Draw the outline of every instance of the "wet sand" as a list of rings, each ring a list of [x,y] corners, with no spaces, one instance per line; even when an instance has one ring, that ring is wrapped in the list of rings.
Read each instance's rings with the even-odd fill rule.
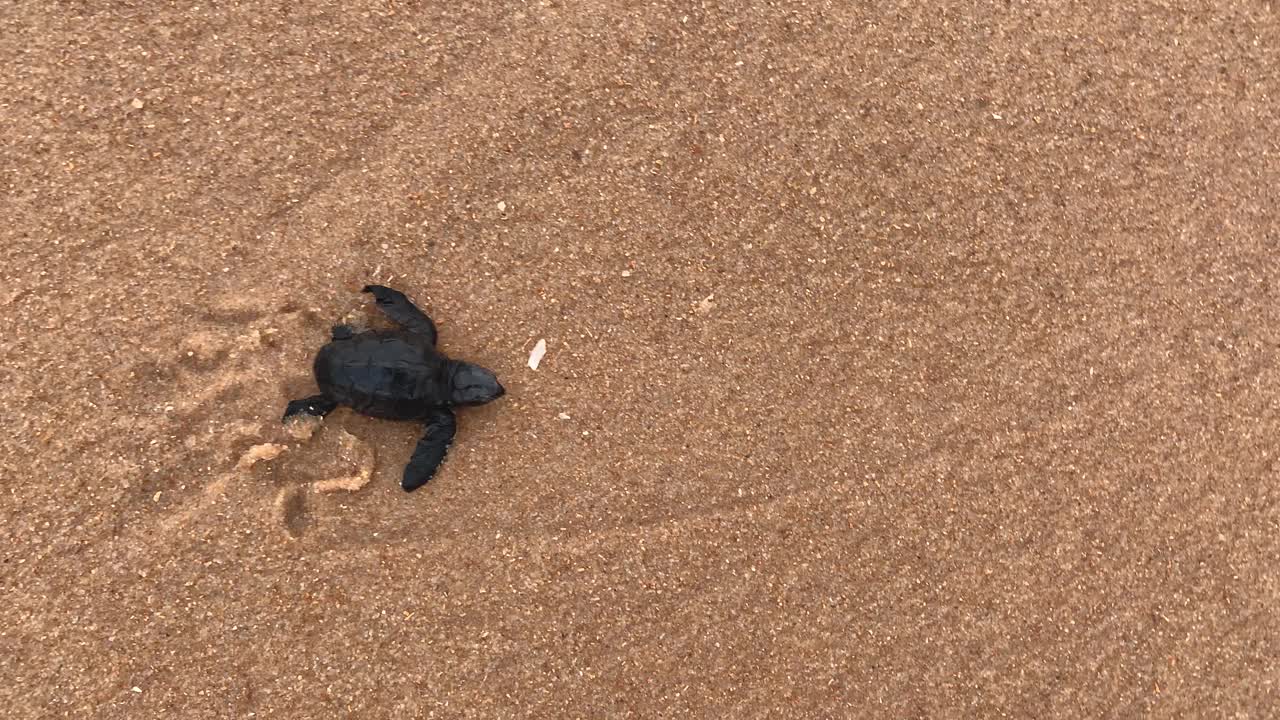
[[[1277,211],[1280,18],[1270,2],[1108,3],[358,3],[16,3],[0,14],[0,177],[4,190],[0,443],[0,701],[13,718],[575,717],[1270,717],[1280,705],[1280,526]],[[438,319],[443,350],[496,369],[509,392],[498,404],[461,412],[459,438],[439,475],[412,495],[397,485],[420,428],[335,412],[308,438],[279,426],[285,402],[313,391],[309,361],[340,318],[380,323],[358,288],[376,280],[406,291]],[[536,372],[525,361],[540,337],[548,350]]]

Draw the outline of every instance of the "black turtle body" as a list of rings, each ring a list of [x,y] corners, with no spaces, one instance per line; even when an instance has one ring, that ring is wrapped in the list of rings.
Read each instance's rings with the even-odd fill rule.
[[[421,336],[406,332],[368,332],[334,340],[322,347],[315,359],[314,373],[321,392],[330,399],[368,416],[396,420],[421,420],[432,410],[451,405],[450,362]]]
[[[402,330],[358,333],[347,325],[334,327],[331,341],[320,349],[312,366],[320,394],[289,402],[284,415],[285,421],[300,415],[323,417],[342,404],[368,416],[397,420],[413,420],[425,423],[425,431],[403,472],[402,487],[409,492],[428,482],[442,463],[457,429],[453,407],[486,403],[499,398],[506,392],[492,372],[472,363],[450,359],[436,349],[437,331],[431,319],[398,291],[374,284],[363,289],[374,296],[378,306],[387,316],[402,326]]]

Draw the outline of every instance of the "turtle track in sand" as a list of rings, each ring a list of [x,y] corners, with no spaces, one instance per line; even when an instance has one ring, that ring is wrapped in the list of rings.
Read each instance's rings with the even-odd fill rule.
[[[315,336],[339,321],[359,324],[358,313],[348,312],[330,322],[320,309],[300,309],[290,303],[255,297],[223,296],[196,312],[192,326],[169,353],[134,363],[136,372],[156,385],[155,426],[171,441],[156,450],[161,471],[153,482],[134,493],[126,511],[136,517],[136,535],[146,535],[157,528],[166,539],[208,523],[255,524],[297,539],[313,524],[317,506],[307,495],[360,490],[370,482],[376,462],[372,447],[339,427],[318,433],[320,421],[281,424],[278,418],[291,391],[312,384],[309,371]]]

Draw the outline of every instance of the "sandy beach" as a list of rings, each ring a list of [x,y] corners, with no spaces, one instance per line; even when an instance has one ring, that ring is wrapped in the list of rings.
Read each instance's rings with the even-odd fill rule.
[[[42,2],[17,0],[0,14],[0,180],[3,184],[0,376],[0,714],[12,718],[1268,718],[1280,709],[1280,263],[1280,11],[1270,2],[492,2]],[[338,321],[386,325],[360,287],[377,282],[405,291],[437,320],[443,352],[495,369],[508,393],[496,403],[460,411],[458,438],[438,475],[414,494],[398,487],[421,427],[336,411],[307,434],[279,423],[286,402],[315,391],[310,362]],[[547,352],[535,371],[527,359],[540,338]]]

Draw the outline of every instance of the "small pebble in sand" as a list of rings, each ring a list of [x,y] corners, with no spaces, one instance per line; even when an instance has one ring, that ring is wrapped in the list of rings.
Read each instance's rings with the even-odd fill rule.
[[[530,354],[528,362],[529,369],[537,370],[541,361],[546,354],[547,348],[545,339],[539,339]]]
[[[566,421],[571,419],[570,415],[564,412],[560,412],[557,417],[561,420],[566,420]]]
[[[133,98],[130,103],[132,108],[140,110],[145,106],[145,102],[139,98]]]

